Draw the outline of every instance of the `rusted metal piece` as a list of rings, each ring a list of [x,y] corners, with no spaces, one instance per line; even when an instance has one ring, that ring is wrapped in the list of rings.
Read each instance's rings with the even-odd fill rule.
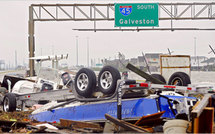
[[[100,125],[96,123],[86,122],[77,121],[62,119],[60,119],[60,122],[61,126],[65,127],[80,128],[88,128],[97,129],[101,129],[101,126]]]
[[[173,68],[190,68],[190,66],[183,66],[179,67],[161,67],[164,68],[170,68],[168,69]]]
[[[190,56],[186,55],[162,55],[162,57],[185,57],[190,58]]]
[[[139,125],[146,124],[148,122],[149,123],[154,121],[159,120],[159,119],[165,112],[166,111],[161,111],[163,112],[160,112],[153,114],[145,116],[142,116],[135,124],[135,125]]]
[[[126,69],[127,68],[137,74],[144,78],[148,81],[150,81],[155,84],[166,84],[161,81],[155,78],[141,70],[129,63],[126,65]]]
[[[106,119],[121,127],[122,127],[128,130],[135,131],[141,133],[149,132],[150,134],[150,131],[141,127],[135,125],[124,121],[123,120],[119,120],[107,114],[105,114]]]

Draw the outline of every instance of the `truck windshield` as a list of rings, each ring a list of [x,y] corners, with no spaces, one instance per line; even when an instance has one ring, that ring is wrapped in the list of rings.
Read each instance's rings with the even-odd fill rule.
[[[56,82],[58,82],[60,78],[60,76],[58,72],[58,70],[51,68],[41,68],[39,71],[38,76],[36,77],[51,81]]]

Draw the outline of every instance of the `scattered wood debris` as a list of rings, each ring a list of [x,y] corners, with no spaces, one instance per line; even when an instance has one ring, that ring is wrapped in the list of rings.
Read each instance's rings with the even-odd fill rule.
[[[0,120],[3,121],[1,120],[6,121],[16,121],[25,122],[29,122],[30,121],[29,116],[30,115],[32,111],[24,111],[20,112],[22,111],[12,112],[2,112],[1,110],[0,115]]]
[[[134,124],[129,123],[122,120],[119,120],[107,114],[105,114],[106,119],[109,120],[117,125],[126,129],[129,130],[141,133],[145,133],[146,132],[150,133],[152,132],[146,129],[141,127]]]
[[[91,133],[94,132],[102,132],[103,130],[103,129],[99,124],[90,122],[77,121],[62,119],[60,119],[60,124],[62,127],[71,128],[77,131],[84,132],[84,133],[87,132]]]
[[[154,114],[152,114],[145,116],[143,116],[134,124],[140,126],[145,126],[143,125],[148,126],[153,126],[160,125],[162,123],[162,119],[160,117],[166,112],[164,111],[160,112]]]

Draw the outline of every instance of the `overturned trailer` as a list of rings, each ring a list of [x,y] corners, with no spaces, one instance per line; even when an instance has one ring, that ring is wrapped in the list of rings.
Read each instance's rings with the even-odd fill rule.
[[[75,77],[74,83],[70,89],[65,89],[68,93],[59,94],[59,91],[64,91],[62,90],[56,91],[53,95],[57,94],[61,97],[61,101],[58,97],[53,97],[54,102],[49,103],[38,109],[33,112],[31,116],[31,119],[42,121],[54,122],[55,121],[59,122],[61,118],[68,119],[78,121],[88,121],[105,122],[105,114],[108,114],[119,119],[132,120],[138,119],[144,115],[148,115],[162,111],[166,111],[165,112],[162,117],[167,118],[179,118],[183,117],[187,120],[191,120],[190,109],[197,101],[198,103],[198,98],[194,97],[182,96],[185,95],[189,95],[190,92],[197,92],[196,87],[190,86],[179,86],[184,83],[177,82],[176,85],[166,85],[161,81],[153,76],[149,75],[128,63],[127,68],[133,71],[146,79],[148,83],[139,83],[134,80],[122,80],[118,70],[110,66],[103,67],[99,74],[97,79],[95,74],[92,70],[85,68],[79,70]],[[51,92],[46,93],[28,94],[24,94],[21,96],[15,96],[20,99],[24,102],[35,99],[39,96],[41,100],[41,94],[46,94],[46,99],[48,99]],[[178,92],[184,95],[179,96],[173,95],[162,95],[163,90],[170,90],[174,93]],[[91,95],[96,91],[100,91],[105,95],[103,99],[101,96],[95,96]],[[70,98],[62,98],[65,94],[69,95],[70,93]],[[152,88],[155,92],[149,95],[147,91],[151,92]],[[151,84],[153,83],[161,83],[159,84]],[[204,89],[208,91],[208,88]]]
[[[118,80],[117,85],[115,91],[111,96],[104,98],[88,98],[81,96],[77,91],[77,89],[73,90],[75,98],[66,102],[57,103],[55,102],[46,105],[34,111],[31,116],[31,119],[42,121],[54,122],[58,122],[62,119],[66,119],[76,121],[82,121],[105,122],[105,114],[108,114],[121,120],[121,119],[129,121],[133,120],[137,120],[143,116],[150,115],[158,112],[165,111],[162,117],[167,119],[171,119],[177,118],[186,120],[196,122],[193,126],[193,132],[203,132],[197,130],[198,118],[199,120],[202,111],[204,111],[204,107],[208,105],[208,103],[204,103],[204,99],[200,102],[198,98],[194,97],[169,95],[162,95],[162,91],[168,90],[172,90],[172,92],[179,92],[187,95],[195,93],[197,88],[191,85],[189,86],[165,85],[161,84],[153,84],[149,81],[160,82],[155,78],[144,74],[144,73],[130,65],[131,66],[126,66],[134,71],[138,72],[143,75],[145,75],[147,80],[149,80],[147,83],[140,83],[134,80]],[[149,91],[154,89],[155,93],[149,95],[144,91]],[[207,91],[207,93],[212,92],[208,89],[211,87],[202,87],[203,90]],[[211,129],[206,129],[204,130],[210,133]],[[79,83],[81,85],[77,79],[76,80],[75,84]],[[110,74],[105,76],[108,76],[113,73],[109,72]],[[214,116],[213,113],[209,115]],[[78,75],[76,78],[80,78]],[[106,72],[107,70],[101,73]],[[192,112],[192,108],[194,109]]]
[[[126,94],[120,98],[119,92],[117,97],[113,98],[109,100],[103,99],[99,99],[95,102],[96,99],[91,102],[90,103],[91,99],[82,99],[80,100],[76,99],[71,102],[64,105],[64,103],[54,103],[46,105],[40,109],[36,110],[32,113],[31,118],[40,121],[45,121],[52,122],[56,121],[58,122],[62,119],[68,119],[78,121],[97,121],[105,122],[105,114],[108,114],[112,116],[128,120],[134,120],[139,118],[144,115],[148,115],[162,111],[166,111],[165,112],[162,117],[170,118],[174,118],[180,114],[184,113],[188,114],[188,110],[190,106],[192,106],[196,103],[197,99],[195,97],[173,96],[154,95],[146,97],[136,96],[138,98],[129,98]],[[187,105],[183,107],[179,107],[183,104],[182,103]],[[124,99],[121,101],[122,97]],[[189,101],[189,105],[187,104]]]

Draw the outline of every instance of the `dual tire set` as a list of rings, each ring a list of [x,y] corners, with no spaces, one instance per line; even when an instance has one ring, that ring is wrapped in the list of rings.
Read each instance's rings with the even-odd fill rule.
[[[81,96],[86,97],[91,97],[96,88],[97,89],[106,95],[109,95],[114,93],[116,89],[117,84],[117,80],[122,78],[121,77],[119,71],[115,68],[111,66],[106,66],[102,68],[103,69],[99,72],[98,79],[98,83],[97,85],[97,81],[95,73],[92,70],[88,68],[84,68],[80,69],[76,75],[75,80],[75,89],[77,93]],[[173,74],[172,74],[170,78],[169,77],[168,85],[186,86],[191,83],[190,78],[186,73],[182,72],[177,72]],[[166,84],[166,81],[162,75],[156,74],[152,74],[152,76]],[[97,86],[98,84],[98,88]]]
[[[169,79],[168,84],[162,75],[158,74],[152,74],[151,76],[159,80],[165,84],[171,85],[182,86],[189,86],[187,85],[191,84],[191,82],[190,78],[186,73],[182,72],[176,72],[172,74]]]
[[[88,98],[86,97],[91,97],[93,93],[97,89],[103,93],[107,95],[112,94],[115,92],[117,84],[117,80],[120,79],[121,79],[120,72],[115,68],[111,66],[104,66],[99,73],[98,78],[98,85],[97,82],[96,76],[95,72],[88,68],[84,68],[80,69],[76,75],[75,80],[75,89],[76,91],[79,95]]]

